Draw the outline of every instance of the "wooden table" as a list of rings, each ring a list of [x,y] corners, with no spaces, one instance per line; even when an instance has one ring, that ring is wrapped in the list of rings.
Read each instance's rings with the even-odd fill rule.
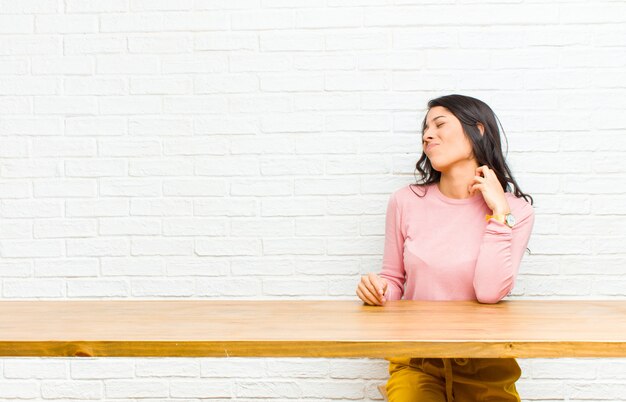
[[[360,301],[295,301],[289,300],[251,301],[161,300],[140,301],[116,300],[80,301],[0,301],[0,356],[33,356],[222,357],[358,357],[383,358],[388,356],[411,357],[626,357],[626,301],[590,301],[519,300],[488,304],[469,301],[389,301],[382,307],[365,305]]]

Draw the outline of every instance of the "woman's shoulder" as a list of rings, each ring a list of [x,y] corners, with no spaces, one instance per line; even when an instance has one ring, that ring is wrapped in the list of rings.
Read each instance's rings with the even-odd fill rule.
[[[397,189],[391,193],[390,197],[399,205],[405,202],[409,202],[413,203],[418,202],[423,198],[426,193],[426,189],[430,186],[428,185],[407,184]]]

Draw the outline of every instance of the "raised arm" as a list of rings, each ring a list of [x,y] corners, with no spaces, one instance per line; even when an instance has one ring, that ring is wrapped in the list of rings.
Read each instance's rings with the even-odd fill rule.
[[[382,270],[379,275],[382,278],[387,280],[388,284],[387,290],[384,295],[387,300],[401,300],[404,290],[405,272],[403,259],[404,239],[401,229],[401,218],[395,193],[392,193],[389,199],[386,212],[385,237]]]
[[[513,288],[524,252],[528,244],[534,221],[534,211],[531,205],[526,203],[524,207],[514,213],[517,222],[512,228],[492,218],[488,222],[482,240],[477,260],[473,284],[478,301],[482,303],[496,303],[508,295]]]

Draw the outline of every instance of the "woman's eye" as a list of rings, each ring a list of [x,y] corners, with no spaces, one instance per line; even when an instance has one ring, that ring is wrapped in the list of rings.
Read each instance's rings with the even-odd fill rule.
[[[435,126],[438,128],[441,126],[445,124],[446,123],[442,123],[442,124]]]

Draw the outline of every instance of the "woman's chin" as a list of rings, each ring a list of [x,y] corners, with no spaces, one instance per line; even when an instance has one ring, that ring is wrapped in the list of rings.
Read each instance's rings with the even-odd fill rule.
[[[442,172],[441,171],[443,167],[443,166],[435,164],[432,163],[432,160],[431,162],[431,166],[433,169],[434,170],[438,172]]]

